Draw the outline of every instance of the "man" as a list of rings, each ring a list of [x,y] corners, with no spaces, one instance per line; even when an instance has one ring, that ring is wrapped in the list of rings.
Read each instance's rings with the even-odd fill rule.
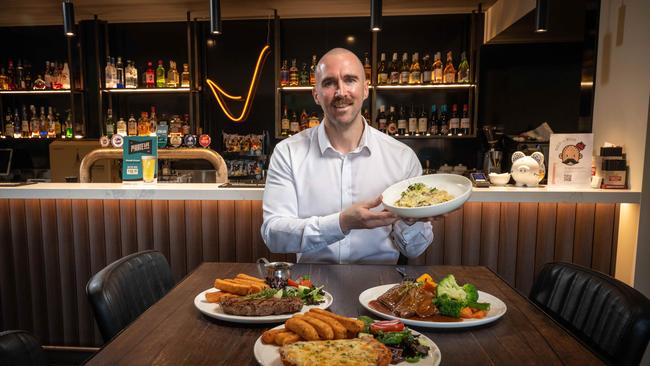
[[[316,71],[316,85],[313,91],[314,100],[324,110],[324,118],[319,126],[304,131],[279,143],[272,154],[263,200],[264,221],[261,230],[264,241],[272,252],[297,253],[299,262],[322,263],[355,263],[396,264],[400,252],[408,257],[418,257],[433,240],[431,223],[423,221],[406,223],[390,212],[381,210],[381,193],[392,184],[410,177],[421,175],[421,166],[415,154],[409,147],[369,126],[360,113],[363,101],[369,96],[362,62],[348,50],[337,48],[325,54],[318,63]]]

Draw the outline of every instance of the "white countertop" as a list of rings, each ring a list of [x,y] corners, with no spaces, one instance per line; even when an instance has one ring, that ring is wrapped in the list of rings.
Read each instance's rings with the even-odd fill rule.
[[[0,187],[0,199],[14,198],[19,199],[148,199],[171,200],[261,200],[263,195],[263,188],[219,188],[217,184],[188,183],[184,184],[165,183],[153,184],[87,183],[39,183],[35,184],[15,187]],[[615,203],[640,203],[641,192],[626,190],[581,189],[563,189],[542,187],[536,188],[522,188],[511,186],[503,187],[475,188],[469,200],[476,202],[592,202]]]

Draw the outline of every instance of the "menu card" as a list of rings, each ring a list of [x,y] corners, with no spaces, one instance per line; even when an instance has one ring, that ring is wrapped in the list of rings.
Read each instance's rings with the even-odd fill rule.
[[[592,171],[593,134],[552,134],[550,138],[549,149],[548,186],[575,187],[588,188],[590,186]]]
[[[155,181],[157,177],[157,158],[158,138],[155,136],[124,136],[123,153],[123,158],[122,177],[123,183],[133,183],[144,182],[151,183]],[[147,172],[142,168],[147,168]],[[144,160],[145,166],[142,165]]]

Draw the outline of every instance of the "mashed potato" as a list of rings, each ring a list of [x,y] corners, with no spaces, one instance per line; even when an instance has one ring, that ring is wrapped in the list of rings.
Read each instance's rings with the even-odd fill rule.
[[[431,188],[422,183],[413,183],[406,190],[401,193],[401,198],[395,202],[395,205],[399,207],[419,207],[437,204],[452,200],[454,197],[444,190],[440,190],[436,188]]]

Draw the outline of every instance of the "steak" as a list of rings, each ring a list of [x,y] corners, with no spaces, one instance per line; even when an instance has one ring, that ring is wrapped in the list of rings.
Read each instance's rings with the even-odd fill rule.
[[[262,316],[283,314],[299,312],[303,306],[301,299],[297,297],[288,297],[286,298],[249,299],[237,298],[228,298],[221,302],[220,304],[223,310],[227,314],[245,316]]]

